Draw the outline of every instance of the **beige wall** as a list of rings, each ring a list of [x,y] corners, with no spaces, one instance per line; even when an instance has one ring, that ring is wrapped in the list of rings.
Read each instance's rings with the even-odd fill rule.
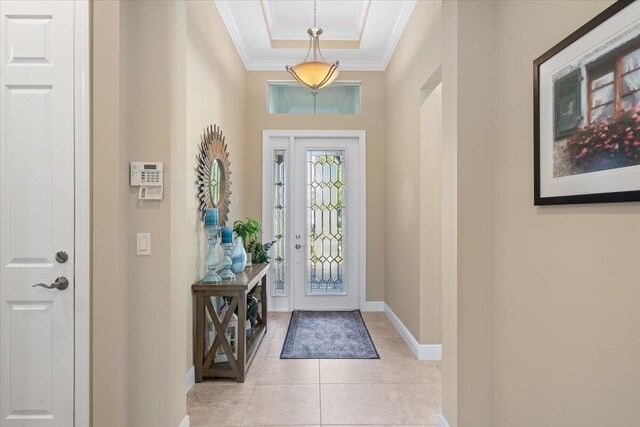
[[[192,364],[192,318],[190,285],[200,276],[203,242],[197,208],[194,168],[200,135],[206,125],[220,124],[227,137],[233,174],[231,219],[242,216],[243,165],[245,106],[245,72],[213,3],[200,2],[124,2],[94,2],[93,7],[93,321],[93,426],[118,427],[175,427],[186,415],[185,374]],[[137,201],[137,190],[129,187],[129,164],[131,160],[163,161],[165,165],[165,195],[161,202]],[[135,256],[135,236],[137,232],[151,232],[152,256],[140,257]]]
[[[494,425],[494,296],[495,270],[495,213],[494,150],[496,125],[496,115],[492,106],[478,108],[496,96],[496,15],[494,2],[477,1],[443,2],[443,54],[442,73],[443,95],[442,205],[443,361],[443,414],[452,427]]]
[[[166,185],[162,201],[138,201],[136,188],[132,188],[129,195],[130,265],[129,379],[130,399],[129,424],[137,426],[171,426],[178,423],[174,397],[175,370],[173,346],[186,346],[186,336],[174,336],[173,324],[185,320],[175,316],[177,308],[172,298],[175,250],[172,246],[172,205],[180,201],[179,190],[174,193],[172,185]],[[126,64],[121,77],[126,80],[126,95],[121,99],[128,111],[122,122],[125,127],[124,142],[129,148],[130,160],[163,161],[165,168],[165,183],[170,184],[184,171],[173,157],[173,146],[184,143],[184,138],[179,139],[180,129],[184,137],[183,109],[184,103],[179,96],[184,96],[184,74],[179,68],[183,53],[175,42],[184,36],[185,26],[179,15],[182,2],[127,2],[122,5],[128,9],[123,26],[123,38],[126,42],[126,52],[120,57]],[[146,232],[151,234],[151,256],[136,256],[135,233]],[[182,401],[183,415],[185,405],[183,396]]]
[[[386,73],[343,73],[341,79],[363,80],[363,114],[357,117],[267,116],[265,80],[287,78],[286,73],[245,73],[215,8],[205,2],[95,2],[93,12],[93,134],[92,397],[94,426],[175,426],[184,416],[184,373],[191,363],[191,311],[189,285],[202,273],[203,241],[195,207],[192,173],[196,144],[203,126],[218,122],[227,135],[233,169],[233,217],[260,216],[260,181],[241,178],[261,169],[261,133],[263,129],[366,129],[368,138],[368,300],[385,300],[421,342],[430,341],[425,306],[428,300],[420,267],[423,208],[426,174],[415,174],[424,163],[420,123],[420,90],[442,61],[442,272],[443,412],[451,427],[493,426],[497,427],[635,425],[640,417],[640,366],[638,262],[638,204],[537,207],[532,206],[532,60],[603,9],[609,2],[443,2],[419,2]],[[166,161],[168,189],[162,202],[140,204],[128,186],[128,161],[134,159]],[[152,232],[152,257],[134,256],[134,232]]]
[[[92,427],[126,426],[128,422],[129,392],[128,374],[129,340],[128,330],[129,318],[129,251],[128,211],[129,197],[128,168],[129,155],[128,148],[120,137],[122,131],[120,101],[122,90],[120,79],[120,18],[121,10],[119,2],[97,2],[93,4],[92,45],[93,56],[92,71],[92,304]]]
[[[443,358],[441,366],[442,372],[442,412],[451,427],[457,427],[458,413],[458,373],[457,364],[458,338],[457,251],[458,242],[457,233],[457,171],[458,89],[457,85],[458,73],[458,1],[443,2],[442,13],[442,120],[443,138],[441,150],[442,156],[441,172],[442,186],[441,270],[442,290],[442,344]]]
[[[533,176],[532,61],[608,6],[609,1],[551,2],[532,2],[498,2],[498,55],[496,67],[500,84],[496,102],[499,120],[496,151],[496,348],[496,425],[500,427],[553,425],[558,426],[637,426],[640,419],[640,298],[639,276],[640,203],[542,207],[533,207]]]
[[[443,163],[444,205],[448,216],[456,216],[455,226],[443,231],[443,369],[444,415],[451,426],[495,425],[500,427],[552,425],[573,426],[636,425],[640,415],[639,360],[638,319],[640,295],[637,285],[637,246],[633,244],[640,204],[533,207],[532,92],[532,61],[611,3],[602,2],[444,2],[445,30],[443,70]],[[455,236],[455,255],[451,255],[448,235]],[[476,107],[493,98],[486,109]],[[449,200],[452,185],[457,199]],[[615,254],[602,262],[602,254]]]
[[[457,113],[457,353],[457,380],[458,426],[489,426],[494,424],[494,339],[495,225],[495,214],[494,149],[496,116],[494,108],[482,108],[483,103],[494,98],[497,89],[495,64],[496,58],[495,3],[488,1],[463,1],[458,4]]]
[[[181,224],[184,240],[181,258],[184,264],[181,301],[185,301],[187,309],[186,335],[187,339],[187,352],[185,372],[193,365],[193,308],[190,285],[200,279],[204,273],[204,257],[206,249],[206,238],[203,233],[203,227],[198,208],[197,190],[194,183],[199,143],[205,126],[218,123],[226,138],[231,161],[232,200],[229,223],[246,216],[248,209],[243,201],[247,174],[245,150],[246,142],[246,72],[216,8],[211,2],[186,2],[187,25],[186,62],[187,81],[186,85],[187,107],[185,171],[186,202],[182,207],[184,220]]]
[[[420,250],[420,343],[437,344],[442,344],[441,308],[442,304],[441,279],[441,192],[442,100],[442,85],[438,84],[435,88],[428,86],[421,91],[429,93],[421,106],[420,115],[421,126],[420,134]]]
[[[247,215],[261,219],[261,176],[262,131],[279,129],[314,130],[322,129],[337,130],[365,130],[367,141],[367,250],[366,301],[382,301],[384,297],[385,257],[384,253],[385,243],[383,230],[385,226],[385,181],[388,162],[386,158],[385,107],[384,72],[341,72],[339,80],[349,80],[362,81],[362,110],[360,115],[299,115],[267,114],[267,80],[291,80],[290,74],[284,72],[248,72],[247,82],[247,154],[245,158],[246,171],[250,171],[253,178],[246,181],[245,186],[246,190]]]
[[[385,258],[386,266],[385,301],[415,337],[420,340],[424,338],[420,330],[426,327],[421,324],[421,267],[421,174],[421,121],[420,114],[422,102],[421,89],[441,65],[441,2],[418,2],[386,71],[386,100],[387,106],[386,161],[389,166],[386,171],[386,235]]]

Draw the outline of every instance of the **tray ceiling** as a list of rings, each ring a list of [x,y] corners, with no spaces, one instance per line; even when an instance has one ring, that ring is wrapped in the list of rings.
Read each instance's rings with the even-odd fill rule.
[[[413,10],[417,0],[317,0],[317,22],[324,32],[321,38],[321,47],[327,61],[339,60],[343,70],[375,71],[385,70]],[[284,70],[285,65],[292,65],[299,62],[305,57],[308,47],[308,38],[306,31],[313,23],[313,2],[308,0],[214,0],[239,54],[247,70]]]

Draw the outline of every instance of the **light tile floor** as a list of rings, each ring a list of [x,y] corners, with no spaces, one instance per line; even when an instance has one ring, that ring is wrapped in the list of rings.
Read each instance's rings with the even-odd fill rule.
[[[382,359],[374,360],[280,360],[279,356],[287,330],[290,313],[270,313],[270,327],[247,374],[245,383],[239,384],[229,380],[207,380],[193,386],[187,397],[188,411],[192,427],[242,426],[399,425],[424,425],[435,426],[441,410],[441,374],[439,362],[418,361],[383,313],[364,312],[363,318]]]

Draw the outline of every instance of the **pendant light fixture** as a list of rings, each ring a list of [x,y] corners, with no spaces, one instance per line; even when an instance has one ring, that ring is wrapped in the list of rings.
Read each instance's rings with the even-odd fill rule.
[[[309,49],[307,55],[302,62],[292,67],[286,65],[286,70],[301,84],[312,89],[314,93],[323,88],[331,84],[339,74],[339,60],[332,63],[328,63],[321,54],[319,37],[323,32],[322,28],[317,27],[316,16],[316,1],[314,0],[314,21],[313,26],[306,31],[310,35]]]

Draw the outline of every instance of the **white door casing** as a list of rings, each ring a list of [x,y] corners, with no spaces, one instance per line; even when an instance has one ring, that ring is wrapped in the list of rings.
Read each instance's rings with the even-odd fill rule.
[[[75,233],[77,206],[74,194],[77,189],[74,178],[78,153],[74,146],[77,134],[86,141],[88,128],[75,122],[78,102],[88,110],[86,80],[78,87],[74,59],[74,47],[78,41],[74,23],[77,3],[68,1],[1,1],[0,6],[0,91],[0,358],[0,427],[67,427],[87,424],[88,370],[75,373],[76,357],[86,359],[88,352],[87,328],[83,329],[84,348],[75,355],[74,331],[76,270],[75,240],[87,235],[88,224],[79,235]],[[74,381],[87,395],[79,404],[84,415],[79,425],[75,421]],[[32,286],[39,283],[50,285],[59,277],[66,277],[70,284],[63,290]],[[83,320],[88,320],[86,267],[83,274]],[[66,262],[55,260],[58,250],[69,254]],[[83,173],[88,176],[88,165],[82,164]],[[82,258],[88,262],[88,255],[83,253]],[[82,199],[87,209],[89,200]]]
[[[335,310],[364,309],[366,297],[365,283],[366,267],[366,144],[364,131],[263,131],[263,231],[265,240],[274,240],[274,193],[274,149],[283,155],[286,162],[286,198],[285,255],[285,292],[274,292],[275,282],[270,280],[270,308],[277,311],[295,309],[318,310]],[[307,166],[308,151],[331,150],[342,156],[346,178],[346,195],[345,274],[346,292],[332,295],[309,295],[307,275],[309,248],[307,223],[308,219],[309,177]],[[269,273],[273,276],[276,268]]]

